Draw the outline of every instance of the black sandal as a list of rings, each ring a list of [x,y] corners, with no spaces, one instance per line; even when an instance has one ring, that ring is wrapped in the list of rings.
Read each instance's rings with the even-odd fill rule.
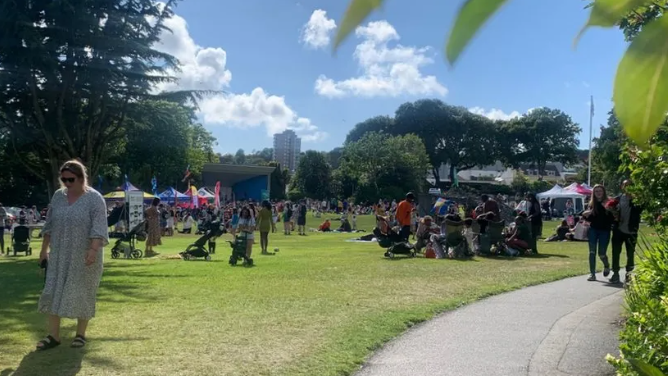
[[[71,346],[73,348],[81,348],[85,346],[86,344],[86,340],[84,336],[82,335],[77,334],[73,340]]]
[[[38,351],[42,351],[54,348],[60,345],[61,343],[54,338],[53,336],[49,335],[47,335],[44,339],[38,342],[38,346],[36,346],[36,350]]]

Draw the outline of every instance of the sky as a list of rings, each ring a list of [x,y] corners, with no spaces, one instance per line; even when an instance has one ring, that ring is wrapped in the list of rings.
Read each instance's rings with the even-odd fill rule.
[[[575,48],[572,41],[588,17],[584,0],[566,0],[560,1],[512,0],[481,29],[453,68],[446,64],[442,49],[457,11],[463,0],[418,0],[413,2],[390,0],[347,39],[337,53],[333,55],[331,43],[348,1],[302,0],[184,0],[175,8],[176,16],[166,22],[172,32],[164,32],[156,48],[176,55],[182,66],[180,72],[173,72],[179,81],[163,85],[160,90],[201,89],[218,91],[200,102],[198,115],[202,123],[218,139],[217,152],[232,153],[241,148],[248,152],[272,146],[272,134],[291,128],[302,137],[302,150],[330,150],[341,145],[355,124],[378,115],[392,115],[400,104],[424,98],[436,98],[494,119],[505,119],[523,114],[530,109],[544,106],[561,109],[581,126],[580,148],[589,148],[589,97],[594,96],[595,109],[593,137],[597,137],[611,107],[612,87],[616,67],[627,45],[618,29],[589,29]]]

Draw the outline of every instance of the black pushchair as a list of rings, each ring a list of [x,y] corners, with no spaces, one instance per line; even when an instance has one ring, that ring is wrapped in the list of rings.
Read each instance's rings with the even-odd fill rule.
[[[224,225],[222,225],[220,221],[215,221],[209,223],[203,235],[194,242],[193,244],[189,245],[185,251],[180,253],[183,260],[189,260],[197,258],[203,258],[208,261],[211,260],[210,254],[215,253],[216,244],[215,242],[216,238],[224,234]]]
[[[387,234],[383,234],[379,228],[374,228],[373,233],[377,240],[380,247],[386,249],[384,256],[388,258],[394,258],[395,255],[406,255],[410,257],[415,257],[416,255],[415,249],[413,245],[401,238],[399,234],[392,230],[389,230]]]
[[[32,255],[32,249],[30,246],[30,228],[24,225],[20,225],[14,228],[11,241],[12,241],[11,247],[7,247],[7,254],[9,254],[12,250],[15,257],[18,252],[25,252],[26,255]]]
[[[144,220],[131,229],[129,232],[117,239],[114,246],[111,251],[112,258],[117,259],[122,255],[126,258],[133,258],[138,259],[142,257],[143,253],[140,249],[136,248],[136,241],[146,241],[146,220]]]
[[[237,265],[238,261],[243,260],[242,266],[253,266],[253,259],[246,256],[247,240],[246,235],[243,234],[236,236],[234,241],[228,241],[232,249],[232,253],[229,260],[229,264],[233,266]]]

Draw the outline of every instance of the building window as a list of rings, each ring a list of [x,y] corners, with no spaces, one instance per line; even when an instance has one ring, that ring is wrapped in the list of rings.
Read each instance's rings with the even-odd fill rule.
[[[551,170],[549,170],[548,172],[547,170],[547,175],[550,176],[555,176],[555,172]]]

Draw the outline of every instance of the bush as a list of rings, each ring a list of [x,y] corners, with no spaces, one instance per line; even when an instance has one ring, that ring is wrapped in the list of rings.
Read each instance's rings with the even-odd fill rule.
[[[668,238],[662,236],[660,241],[651,245],[646,243],[641,247],[645,250],[639,253],[640,262],[633,276],[633,281],[629,285],[625,299],[628,307],[628,317],[620,336],[621,342],[620,347],[621,357],[617,359],[610,357],[609,362],[614,365],[620,375],[638,375],[645,376],[667,374],[668,368]]]

